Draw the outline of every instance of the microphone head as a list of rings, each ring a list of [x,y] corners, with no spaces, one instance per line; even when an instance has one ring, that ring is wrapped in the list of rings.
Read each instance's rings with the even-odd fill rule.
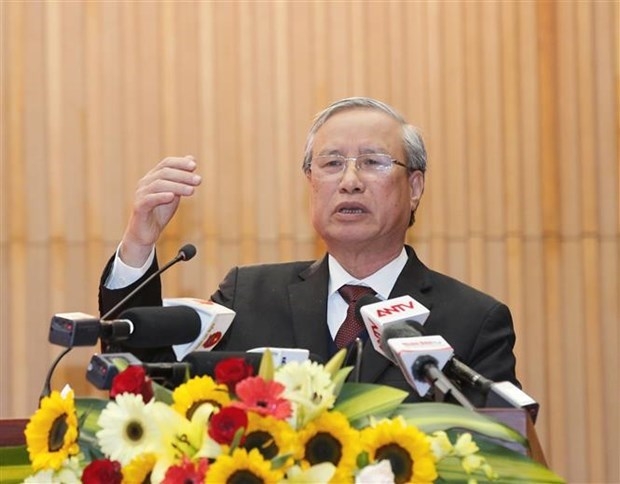
[[[408,321],[399,321],[385,326],[382,332],[380,340],[380,347],[389,358],[393,361],[395,361],[395,357],[388,343],[389,340],[395,338],[400,338],[419,337],[424,335],[411,323],[421,326],[418,322],[406,320]]]
[[[134,329],[124,343],[127,347],[142,348],[155,348],[188,343],[194,341],[201,333],[201,320],[199,314],[193,309],[187,306],[176,306],[158,307],[139,307],[129,309],[120,314],[119,319],[127,319],[133,323]]]
[[[355,306],[355,315],[358,321],[363,321],[363,316],[362,318],[361,311],[363,306],[383,301],[375,295],[370,294],[366,294],[358,299]]]
[[[177,256],[181,260],[185,261],[189,261],[191,259],[195,256],[197,251],[196,247],[192,244],[187,244],[180,248]]]

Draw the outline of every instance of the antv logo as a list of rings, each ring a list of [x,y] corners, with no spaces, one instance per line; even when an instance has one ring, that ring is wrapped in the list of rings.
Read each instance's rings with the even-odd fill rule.
[[[393,314],[403,313],[409,310],[414,310],[414,301],[411,301],[407,303],[400,303],[385,307],[379,308],[377,309],[376,314],[378,318],[389,316]]]

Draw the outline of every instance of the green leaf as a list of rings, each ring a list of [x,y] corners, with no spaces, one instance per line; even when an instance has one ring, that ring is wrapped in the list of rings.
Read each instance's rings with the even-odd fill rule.
[[[346,379],[351,371],[352,371],[353,367],[346,367],[338,370],[332,378],[334,385],[334,396],[338,397],[342,389]]]
[[[96,398],[85,397],[75,398],[76,411],[79,417],[84,419],[79,432],[94,436],[99,429],[97,421],[102,411],[110,401]]]
[[[390,414],[408,396],[408,392],[392,387],[381,385],[366,383],[345,383],[342,388],[335,404],[334,409],[345,414],[353,426],[359,428],[365,424],[370,415],[380,418]]]
[[[34,473],[29,461],[28,453],[25,445],[21,446],[0,447],[0,481],[4,484],[20,483],[27,477]]]
[[[509,449],[499,444],[484,440],[475,439],[480,449],[479,455],[484,456],[487,462],[499,477],[496,481],[489,481],[481,470],[472,475],[480,483],[484,482],[505,483],[520,483],[525,484],[548,483],[548,484],[565,482],[560,476],[528,457],[518,452]],[[441,460],[436,467],[442,482],[462,483],[465,473],[458,458],[450,457]],[[456,432],[449,432],[451,441],[455,440]]]
[[[347,349],[341,348],[337,353],[332,356],[328,362],[324,365],[324,369],[333,377],[335,377],[337,373],[341,368],[344,362],[347,353]]]
[[[164,403],[167,405],[171,405],[173,402],[172,391],[165,387],[153,381],[152,383],[153,387],[154,396],[154,400]]]
[[[413,404],[403,404],[397,407],[394,413],[403,417],[407,422],[416,426],[424,432],[429,434],[437,430],[445,430],[453,428],[459,428],[510,442],[514,442],[524,447],[529,447],[526,438],[512,428],[494,419],[454,404],[422,402]]]
[[[259,367],[258,376],[262,377],[266,381],[272,381],[274,377],[274,369],[273,356],[268,347],[263,353]]]

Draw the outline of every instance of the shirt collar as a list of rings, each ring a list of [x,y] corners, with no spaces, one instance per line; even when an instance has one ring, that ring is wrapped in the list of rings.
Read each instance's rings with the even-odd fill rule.
[[[408,260],[407,254],[404,246],[401,253],[393,260],[369,276],[363,279],[357,279],[348,273],[332,255],[328,254],[329,277],[328,297],[332,296],[338,289],[344,285],[349,284],[362,285],[370,287],[376,292],[378,296],[384,299],[388,299],[398,277],[405,266]]]

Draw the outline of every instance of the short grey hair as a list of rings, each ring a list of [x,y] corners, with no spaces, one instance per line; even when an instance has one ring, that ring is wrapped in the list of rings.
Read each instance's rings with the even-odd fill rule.
[[[351,97],[336,101],[322,111],[317,114],[308,134],[304,150],[304,156],[302,168],[305,173],[308,173],[311,167],[312,153],[316,132],[330,117],[339,112],[359,108],[371,109],[383,112],[387,114],[399,122],[402,127],[402,140],[406,158],[405,162],[410,172],[417,170],[425,172],[427,163],[427,155],[423,140],[417,129],[406,121],[403,116],[390,106],[382,102],[372,98],[364,97]]]

